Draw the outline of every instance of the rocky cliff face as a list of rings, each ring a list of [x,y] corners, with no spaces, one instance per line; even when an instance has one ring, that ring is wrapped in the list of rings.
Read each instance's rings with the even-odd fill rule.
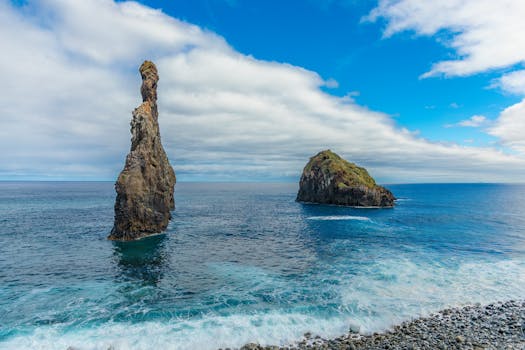
[[[304,202],[352,206],[393,207],[395,198],[390,191],[376,184],[374,180],[365,169],[357,166],[345,160],[330,150],[325,150],[312,157],[304,169],[300,181],[300,186],[296,201]]]
[[[115,212],[114,226],[108,238],[114,240],[133,240],[165,230],[171,217],[170,211],[174,209],[174,187],[176,180],[175,173],[169,162],[161,142],[158,123],[157,98],[157,83],[159,78],[156,66],[151,61],[145,61],[139,69],[142,77],[142,84],[141,91],[143,102],[132,114],[131,129],[131,150],[127,156],[124,168],[120,174],[115,185],[117,196],[114,208]]]

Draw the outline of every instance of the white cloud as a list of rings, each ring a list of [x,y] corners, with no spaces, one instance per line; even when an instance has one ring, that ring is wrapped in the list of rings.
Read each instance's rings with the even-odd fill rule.
[[[489,129],[489,133],[500,138],[501,143],[520,152],[525,153],[525,100],[503,110],[494,126]]]
[[[454,49],[457,54],[457,59],[439,62],[433,65],[430,71],[424,73],[421,77],[429,77],[443,74],[447,76],[464,76],[488,71],[500,68],[512,68],[516,65],[525,63],[525,22],[522,17],[525,12],[525,0],[453,0],[431,1],[407,0],[380,0],[378,7],[372,10],[367,19],[373,21],[384,18],[387,22],[385,38],[403,31],[411,30],[420,35],[435,35],[444,30],[450,36],[450,40],[442,42]],[[525,149],[521,140],[525,134],[525,115],[523,108],[525,100],[504,110],[488,130],[491,135],[499,137],[502,144],[524,154]],[[525,70],[516,70],[505,74],[493,83],[491,87],[499,87],[505,91],[515,94],[525,96]],[[479,127],[486,123],[486,119],[475,120],[471,118],[456,124],[446,126],[460,126]]]
[[[500,78],[497,81],[494,85],[501,88],[506,91],[514,94],[519,95],[525,96],[525,70],[520,70],[511,72],[504,75]]]
[[[466,120],[464,120],[458,123],[459,126],[468,127],[478,127],[482,126],[487,123],[487,119],[485,116],[479,115],[475,115],[470,118]]]
[[[324,85],[328,88],[337,88],[339,87],[339,83],[334,79],[332,78],[328,78],[330,79],[326,80]]]
[[[453,127],[471,127],[476,128],[484,126],[488,123],[488,121],[486,117],[481,115],[474,115],[468,119],[460,121],[460,122],[453,124],[447,124],[444,126],[448,128]]]
[[[447,30],[451,36],[450,40],[443,42],[457,52],[457,58],[452,60],[437,62],[423,77],[433,76],[443,74],[450,76],[465,76],[493,69],[506,67],[525,62],[525,22],[522,17],[525,12],[525,1],[519,0],[448,0],[432,1],[410,0],[381,0],[378,6],[368,15],[367,20],[375,21],[379,18],[386,18],[387,26],[384,33],[386,37],[408,30],[412,30],[421,35],[433,36],[442,30]]]
[[[0,148],[10,151],[0,153],[0,178],[20,177],[83,178],[114,178],[121,167],[129,147],[129,123],[132,109],[139,104],[140,78],[136,70],[144,58],[153,59],[159,67],[159,117],[164,145],[180,179],[197,176],[212,179],[263,179],[293,175],[298,176],[309,156],[322,149],[331,148],[352,160],[370,168],[372,174],[389,181],[521,181],[525,172],[525,159],[490,148],[468,147],[430,142],[405,129],[397,127],[390,116],[363,108],[348,97],[338,98],[324,92],[321,87],[334,84],[315,73],[293,65],[260,60],[234,51],[221,37],[136,3],[101,0],[80,2],[52,0],[30,2],[26,8],[14,8],[5,1],[0,0],[0,38],[5,53],[0,57],[1,94],[0,113],[3,123],[0,133]]]
[[[134,2],[116,2],[104,0],[76,1],[66,0],[41,0],[34,3],[38,14],[47,13],[47,16],[39,16],[39,20],[52,29],[63,50],[74,55],[82,55],[86,58],[99,63],[110,63],[120,61],[140,60],[145,55],[162,55],[186,50],[194,46],[205,46],[209,48],[225,49],[227,45],[222,38],[211,33],[202,31],[199,27],[170,18],[158,10],[151,9]]]

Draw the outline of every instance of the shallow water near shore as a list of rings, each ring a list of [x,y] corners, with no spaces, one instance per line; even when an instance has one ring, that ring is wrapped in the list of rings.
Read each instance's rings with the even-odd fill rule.
[[[283,345],[300,339],[306,331],[329,338],[341,335],[351,328],[365,333],[384,330],[396,323],[447,307],[479,302],[484,303],[525,297],[525,185],[461,184],[388,186],[399,199],[394,209],[361,209],[295,203],[297,184],[252,184],[178,183],[176,187],[176,211],[166,233],[126,244],[106,240],[113,223],[114,192],[112,183],[38,182],[2,182],[0,188],[0,349],[66,349],[69,345],[79,349],[151,349],[216,349],[220,347],[237,347],[249,342]]]

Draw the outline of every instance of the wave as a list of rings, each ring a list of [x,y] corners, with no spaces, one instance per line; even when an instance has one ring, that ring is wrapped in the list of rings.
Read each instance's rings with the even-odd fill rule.
[[[93,350],[132,350],[147,350],[151,349],[184,350],[190,349],[215,350],[219,348],[238,348],[250,342],[256,342],[262,345],[289,345],[302,338],[306,332],[334,337],[344,333],[348,330],[348,320],[341,317],[335,318],[319,318],[298,313],[286,313],[272,312],[267,314],[245,315],[217,316],[194,320],[149,321],[138,324],[120,323],[106,323],[95,327],[63,332],[60,328],[50,326],[37,328],[30,334],[15,336],[4,343],[0,342],[0,348],[7,350],[29,349],[38,350],[56,349]]]
[[[61,324],[36,327],[32,330],[24,329],[18,334],[0,340],[0,348],[7,350],[30,349],[38,350],[51,349],[99,350],[160,349],[174,350],[191,349],[214,350],[218,348],[236,348],[250,342],[256,342],[262,345],[289,345],[301,340],[306,331],[329,339],[345,333],[351,328],[365,334],[387,330],[395,324],[432,313],[444,308],[478,302],[484,304],[500,301],[523,298],[523,286],[525,282],[525,263],[521,260],[485,261],[459,263],[455,266],[447,266],[432,260],[416,262],[399,257],[376,260],[359,271],[349,272],[333,266],[339,281],[325,291],[337,294],[339,306],[337,314],[324,315],[315,311],[305,312],[299,308],[287,310],[272,310],[249,313],[236,313],[228,315],[208,314],[198,318],[175,318],[147,321],[140,323],[118,322],[105,322],[80,326]]]
[[[361,216],[339,215],[337,216],[312,216],[307,218],[307,220],[331,221],[344,220],[368,221],[370,222],[372,221],[370,218],[362,216]]]
[[[455,266],[448,266],[432,260],[416,262],[402,258],[398,259],[386,259],[378,261],[359,273],[347,277],[340,287],[341,305],[359,315],[359,329],[361,333],[368,333],[387,330],[394,325],[410,319],[429,316],[430,314],[446,308],[478,303],[485,304],[501,301],[524,299],[523,287],[525,283],[525,261],[515,260],[465,262]]]

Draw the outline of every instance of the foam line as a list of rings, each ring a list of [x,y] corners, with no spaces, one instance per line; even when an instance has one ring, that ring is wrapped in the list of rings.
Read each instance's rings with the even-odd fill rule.
[[[312,216],[307,218],[307,220],[330,221],[346,220],[367,221],[372,221],[370,218],[362,216],[361,216],[360,216],[338,215],[340,216]]]

